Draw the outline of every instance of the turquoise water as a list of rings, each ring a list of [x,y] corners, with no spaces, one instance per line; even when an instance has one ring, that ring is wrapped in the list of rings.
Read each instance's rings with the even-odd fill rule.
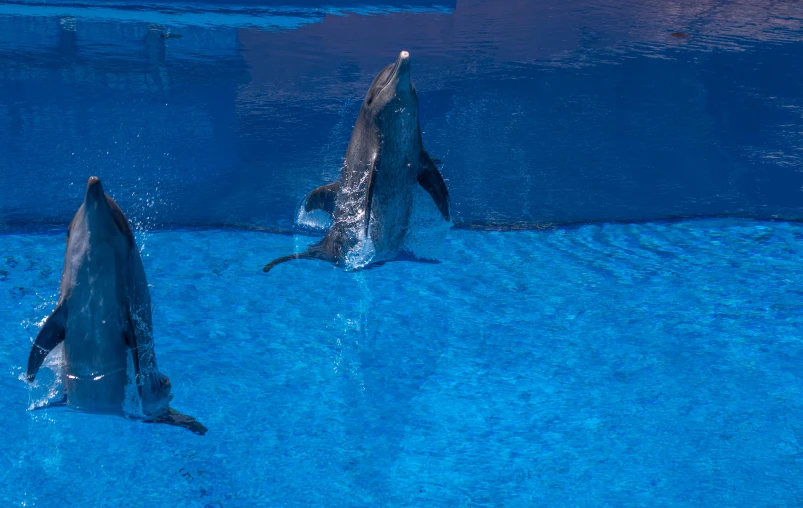
[[[716,219],[681,222],[594,225],[536,231],[450,231],[440,265],[398,261],[360,272],[345,272],[323,262],[287,262],[266,275],[260,271],[265,261],[303,247],[315,238],[236,230],[180,230],[138,234],[154,303],[155,340],[160,368],[172,379],[176,408],[196,417],[210,429],[204,437],[182,429],[56,408],[26,412],[51,389],[55,375],[46,367],[32,390],[19,378],[38,324],[55,306],[65,233],[0,236],[0,362],[0,433],[0,499],[4,506],[735,506],[790,506],[803,501],[803,273],[803,224]]]
[[[193,0],[13,0],[0,2],[0,466],[0,506],[248,507],[281,506],[507,506],[803,506],[803,274],[803,107],[803,6],[769,0],[629,0],[492,2],[479,0]],[[133,223],[151,286],[158,365],[172,379],[175,408],[199,419],[210,431],[201,437],[179,428],[57,408],[29,411],[34,405],[59,398],[57,351],[30,388],[20,377],[39,325],[55,306],[66,231],[90,175],[98,175]],[[437,263],[395,262],[351,273],[321,262],[290,262],[262,274],[264,264],[313,243],[314,225],[295,213],[308,191],[336,179],[361,105],[372,79],[403,50],[410,51],[424,143],[448,184],[454,223]],[[688,217],[733,217],[664,222]]]

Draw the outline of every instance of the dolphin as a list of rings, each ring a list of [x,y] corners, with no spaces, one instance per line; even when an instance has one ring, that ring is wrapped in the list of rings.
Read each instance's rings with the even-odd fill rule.
[[[168,406],[172,398],[170,380],[157,369],[154,347],[150,296],[142,261],[127,219],[115,201],[105,194],[100,180],[94,176],[88,179],[84,201],[69,225],[59,298],[56,308],[44,323],[31,349],[27,364],[26,379],[32,383],[46,356],[59,344],[64,342],[64,404],[85,412],[137,416],[139,409],[133,411],[126,404],[127,388],[141,408],[144,421],[170,424],[184,427],[198,434],[204,434],[207,429],[193,418],[182,414]]]
[[[331,214],[333,221],[323,240],[311,246],[304,252],[281,257],[266,265],[262,271],[267,272],[278,264],[295,259],[316,259],[329,261],[340,267],[349,267],[351,260],[368,252],[367,261],[380,263],[395,257],[404,249],[409,232],[414,199],[414,186],[420,185],[432,198],[446,223],[450,222],[450,200],[445,182],[423,145],[419,122],[419,110],[417,93],[410,75],[410,53],[402,51],[395,62],[381,71],[370,86],[352,133],[339,181],[315,189],[305,198],[304,207],[307,212],[319,209]]]

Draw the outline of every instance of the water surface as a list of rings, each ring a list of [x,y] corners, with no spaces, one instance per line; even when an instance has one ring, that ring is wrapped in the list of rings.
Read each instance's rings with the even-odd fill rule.
[[[179,428],[56,409],[26,412],[28,405],[46,394],[53,375],[45,368],[32,392],[20,378],[37,323],[54,307],[64,245],[64,234],[0,235],[0,362],[7,370],[0,378],[0,428],[5,444],[0,455],[0,500],[9,506],[100,505],[152,506],[616,506],[788,506],[802,500],[803,444],[803,278],[800,269],[802,225],[736,220],[705,220],[634,225],[593,225],[555,230],[507,232],[451,231],[441,264],[394,262],[375,269],[348,273],[318,261],[285,263],[266,275],[259,271],[266,260],[305,246],[311,238],[229,230],[177,231],[140,234],[154,305],[155,339],[159,364],[174,385],[174,405],[210,427],[203,438]]]

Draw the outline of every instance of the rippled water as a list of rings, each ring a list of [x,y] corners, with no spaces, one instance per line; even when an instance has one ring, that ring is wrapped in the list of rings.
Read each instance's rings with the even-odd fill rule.
[[[64,235],[0,235],[0,327],[3,331],[0,361],[7,371],[0,379],[0,430],[3,434],[0,498],[8,506],[98,505],[163,506],[577,506],[581,505],[790,506],[803,499],[800,482],[803,439],[803,278],[799,269],[803,228],[797,224],[726,220],[593,226],[566,229],[499,233],[452,231],[442,264],[397,262],[353,274],[316,261],[286,263],[265,276],[260,270],[266,259],[306,245],[308,238],[236,231],[178,231],[147,234],[144,259],[154,302],[155,339],[159,364],[174,384],[174,406],[202,421],[210,430],[203,438],[182,429],[55,409],[26,413],[27,404],[45,393],[51,376],[45,370],[31,393],[19,379],[36,325],[55,303]]]
[[[363,1],[126,2],[26,0],[0,3],[0,366],[1,498],[3,506],[789,506],[802,504],[803,279],[799,271],[803,225],[788,220],[803,218],[803,66],[803,8],[791,1],[407,1],[403,7]],[[90,174],[98,174],[133,224],[152,289],[157,356],[174,387],[174,407],[198,418],[210,431],[201,438],[182,429],[60,409],[26,410],[58,391],[52,362],[32,389],[19,379],[39,324],[55,304],[67,226]],[[419,245],[437,250],[441,263],[394,262],[355,273],[313,261],[285,263],[264,275],[261,266],[278,256],[303,250],[321,230],[320,217],[299,216],[298,203],[311,189],[336,178],[361,101],[372,78],[403,49],[411,51],[425,145],[448,182],[455,225],[442,246],[417,235]],[[643,222],[706,215],[717,219]]]

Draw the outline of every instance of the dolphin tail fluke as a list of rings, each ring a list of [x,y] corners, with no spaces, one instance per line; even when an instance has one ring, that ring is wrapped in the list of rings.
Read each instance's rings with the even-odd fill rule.
[[[299,253],[281,257],[276,259],[264,266],[263,271],[267,273],[274,267],[279,264],[289,261],[301,259],[316,259],[316,256],[309,252]]]
[[[317,209],[323,210],[331,216],[334,214],[337,194],[340,188],[340,182],[335,182],[330,184],[322,186],[313,190],[306,198],[304,206],[306,212],[310,212]]]
[[[208,429],[194,418],[190,416],[181,413],[169,407],[165,412],[154,418],[149,420],[145,420],[146,423],[161,423],[185,428],[198,435],[204,435]]]

